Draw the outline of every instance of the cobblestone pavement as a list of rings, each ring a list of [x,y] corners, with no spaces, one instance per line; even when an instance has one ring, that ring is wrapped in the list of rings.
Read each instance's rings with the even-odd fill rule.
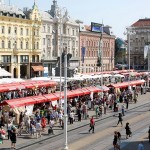
[[[82,150],[95,150],[104,150],[111,149],[112,147],[113,130],[121,130],[120,127],[113,128],[112,126],[110,130],[110,125],[116,124],[117,118],[113,117],[115,118],[109,117],[114,114],[110,109],[105,116],[104,114],[101,118],[95,120],[105,119],[100,122],[100,126],[96,124],[96,129],[98,132],[93,135],[88,135],[87,131],[87,127],[88,126],[84,127],[85,125],[89,125],[89,120],[83,120],[80,122],[76,122],[72,125],[68,125],[68,129],[72,134],[71,130],[74,130],[75,133],[79,133],[79,135],[77,134],[67,135],[71,138],[70,139],[68,138],[69,144],[70,142],[69,149],[71,149],[76,150],[75,145],[79,145],[79,150],[80,150],[82,146]],[[146,139],[143,140],[147,141],[145,131],[147,134],[147,127],[150,123],[148,119],[150,113],[144,113],[143,119],[140,115],[140,114],[146,110],[140,109],[132,110],[132,108],[140,106],[149,102],[150,93],[145,94],[147,95],[140,95],[136,104],[130,104],[129,107],[130,111],[127,111],[127,117],[129,112],[132,117],[132,113],[135,113],[138,117],[137,121],[133,122],[135,121],[133,119],[129,120],[134,126],[134,124],[138,126],[137,131],[134,131],[135,135],[140,135],[135,138],[134,137],[135,140],[132,138],[128,140],[123,140],[122,143],[122,149],[125,150],[127,146],[132,148],[132,145],[135,145],[136,148],[139,141],[144,139],[139,138],[142,137]],[[62,145],[63,141],[63,140],[58,141],[58,139],[62,139],[63,137],[62,132],[63,134],[63,130],[57,126],[55,128],[55,135],[51,135],[49,136],[47,135],[47,131],[43,133],[42,132],[42,137],[39,139],[32,138],[29,136],[25,134],[21,136],[18,137],[17,142],[17,148],[20,149],[27,149],[25,148],[27,145],[31,145],[35,143],[35,142],[40,144],[39,149],[36,144],[35,146],[37,150],[42,148],[43,149],[47,150],[47,148],[50,148],[50,150],[55,150],[56,145]],[[0,146],[0,150],[4,149],[4,150],[10,147],[10,141],[6,140],[4,140],[4,144]],[[89,111],[89,116],[95,115],[95,111]],[[43,145],[45,139],[50,139],[45,142],[47,143],[47,141],[50,145],[45,144],[45,147],[41,145]],[[83,142],[80,143],[76,143],[78,138]],[[145,125],[144,127],[140,120],[144,120]],[[148,104],[145,109],[145,106],[144,109],[148,110],[150,108]],[[145,147],[148,145],[147,142],[144,143]],[[140,132],[142,135],[138,134],[140,127]],[[31,149],[35,147],[31,146]],[[140,125],[137,123],[141,123]],[[58,150],[58,146],[56,150]],[[138,116],[137,113],[139,114]],[[104,118],[109,118],[107,119]],[[78,129],[75,128],[80,128]],[[85,131],[86,128],[86,133]]]

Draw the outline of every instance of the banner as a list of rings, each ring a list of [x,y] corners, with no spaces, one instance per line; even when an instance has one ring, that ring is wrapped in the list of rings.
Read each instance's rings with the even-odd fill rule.
[[[82,63],[84,63],[84,58],[86,49],[84,48],[86,47],[82,47],[81,49],[82,53]]]

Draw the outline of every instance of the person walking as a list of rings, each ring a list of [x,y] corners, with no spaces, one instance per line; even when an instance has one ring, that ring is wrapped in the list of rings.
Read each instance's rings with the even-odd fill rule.
[[[122,115],[125,116],[125,108],[123,103],[122,108]]]
[[[148,133],[149,143],[150,141],[150,125],[149,128]]]
[[[40,119],[38,119],[35,126],[36,128],[36,138],[38,138],[38,136],[41,137],[41,126],[42,128],[40,121]]]
[[[92,118],[90,120],[90,125],[89,134],[92,129],[92,133],[94,133],[94,130],[95,122],[93,115]]]
[[[125,127],[126,131],[126,138],[127,140],[129,136],[130,137],[132,133],[130,127],[129,128],[129,123],[127,122]]]
[[[138,150],[144,150],[144,148],[143,141],[141,141],[138,146]]]
[[[120,112],[118,118],[119,119],[117,124],[117,126],[120,122],[123,127],[123,123],[122,125],[123,118],[122,120],[122,114]]]
[[[120,150],[120,146],[118,144],[118,132],[116,130],[114,133],[114,137],[113,142],[114,150]]]
[[[16,128],[14,126],[10,132],[10,136],[11,144],[11,148],[12,148],[16,149],[16,145],[17,135]]]

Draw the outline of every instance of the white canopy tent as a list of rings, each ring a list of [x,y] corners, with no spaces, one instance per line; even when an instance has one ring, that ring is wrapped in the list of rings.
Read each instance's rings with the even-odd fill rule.
[[[12,74],[4,69],[2,68],[0,68],[0,77],[12,77]]]
[[[122,78],[126,76],[120,74],[116,74],[112,76],[117,77],[118,77]]]

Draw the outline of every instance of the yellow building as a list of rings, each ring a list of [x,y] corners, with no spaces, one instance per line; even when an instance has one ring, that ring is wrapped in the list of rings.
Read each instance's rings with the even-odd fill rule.
[[[27,9],[23,11],[20,9],[16,7],[12,6],[8,6],[2,3],[0,3],[0,66],[6,70],[12,73],[13,77],[18,78],[28,78],[39,75],[43,69],[41,62],[41,35],[40,37],[41,29],[41,18],[37,7],[35,3],[34,4],[32,9],[28,10]]]

